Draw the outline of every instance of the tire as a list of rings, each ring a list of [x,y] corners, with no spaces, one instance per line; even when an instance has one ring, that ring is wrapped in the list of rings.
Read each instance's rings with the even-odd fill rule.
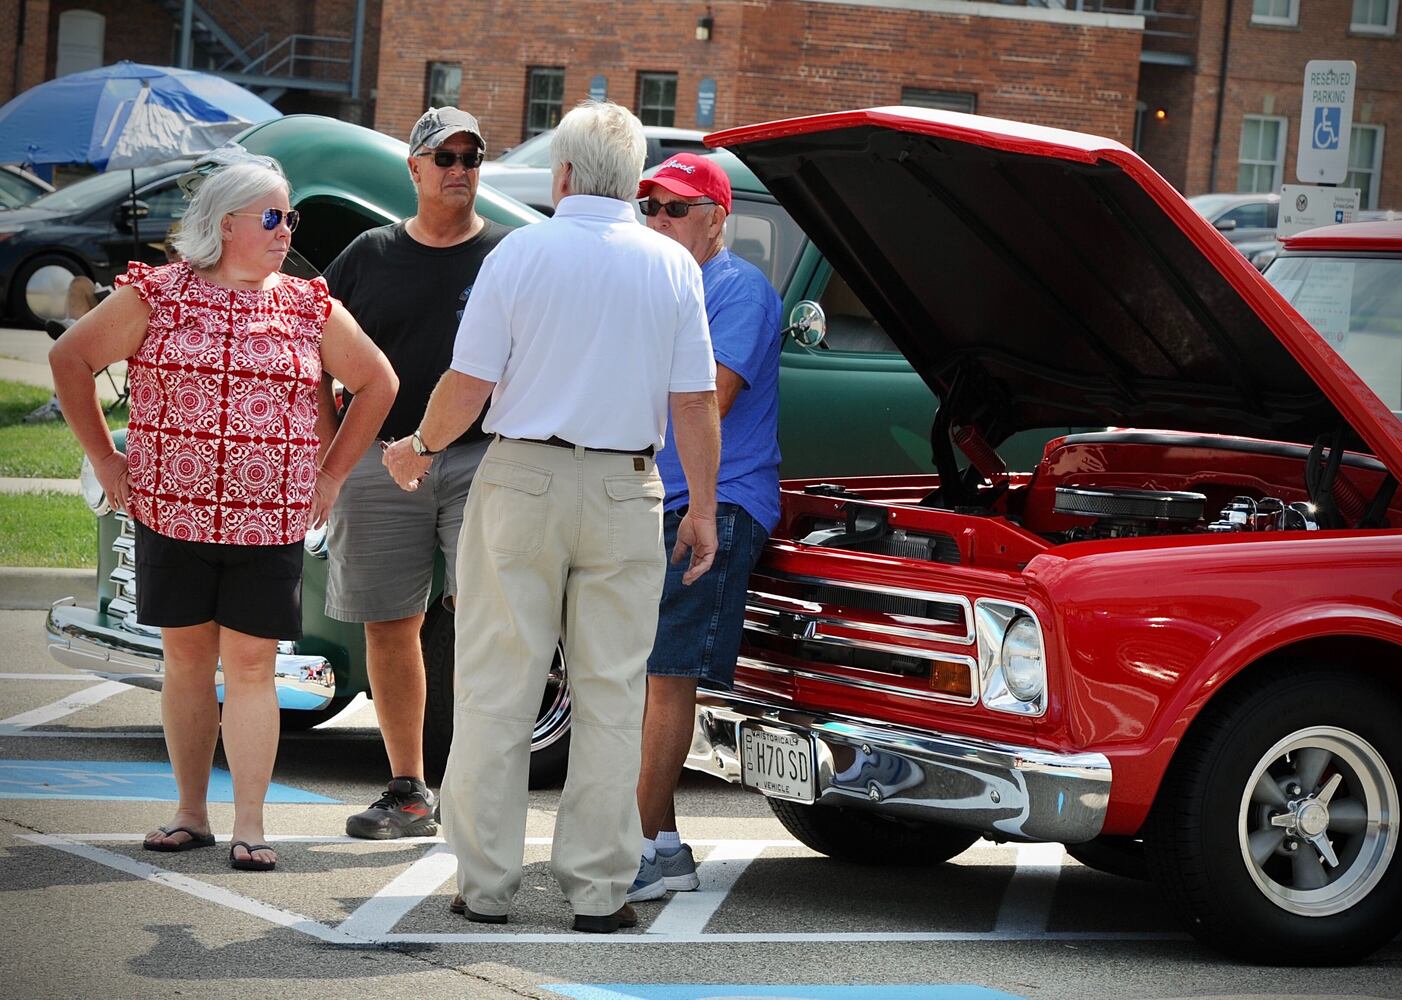
[[[1110,875],[1142,881],[1150,879],[1142,841],[1130,837],[1112,836],[1102,836],[1088,842],[1064,845],[1067,853],[1075,860],[1086,867]]]
[[[436,599],[432,604],[421,632],[421,642],[426,672],[427,695],[423,739],[425,767],[431,783],[440,782],[452,742],[454,702],[454,617]],[[547,787],[561,782],[567,767],[570,738],[571,709],[562,651],[557,648],[532,741],[529,781],[530,788]]]
[[[11,298],[11,311],[23,324],[42,329],[45,320],[63,318],[67,312],[67,288],[72,279],[84,273],[83,268],[71,258],[55,254],[39,254],[20,267],[14,276]]]
[[[895,867],[932,867],[943,863],[964,852],[980,837],[979,833],[954,827],[906,821],[859,809],[818,805],[807,805],[776,798],[767,798],[769,806],[786,829],[804,845],[831,858],[863,865]]]
[[[309,730],[339,714],[350,702],[354,696],[342,696],[333,698],[325,708],[309,711],[284,709],[280,711],[280,727],[283,732],[297,732]]]
[[[1193,934],[1205,943],[1246,961],[1285,965],[1342,964],[1362,959],[1402,931],[1402,846],[1398,845],[1402,779],[1402,707],[1394,690],[1339,670],[1304,669],[1270,677],[1227,693],[1194,728],[1161,788],[1144,838],[1150,873]],[[1326,849],[1336,857],[1337,867],[1321,858]]]

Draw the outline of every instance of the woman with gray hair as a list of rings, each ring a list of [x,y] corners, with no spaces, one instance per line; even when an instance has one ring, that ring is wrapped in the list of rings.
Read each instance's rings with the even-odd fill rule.
[[[113,294],[75,323],[50,350],[50,363],[62,408],[114,509],[135,520],[138,621],[161,628],[165,658],[161,716],[180,799],[172,821],[146,836],[146,850],[174,852],[213,845],[206,798],[215,745],[221,734],[235,792],[230,865],[241,870],[270,871],[277,856],[263,841],[263,806],[278,746],[279,712],[273,672],[278,640],[300,638],[302,543],[306,528],[324,524],[346,474],[368,447],[397,391],[397,379],[385,358],[318,279],[309,281],[279,273],[299,219],[280,165],[270,158],[220,151],[219,157],[198,166],[181,184],[192,197],[175,244],[184,259],[158,268],[132,261]],[[131,398],[125,454],[116,448],[94,391],[93,372],[128,358]],[[356,401],[328,447],[318,440],[318,387],[323,366],[354,392]],[[222,721],[215,686],[216,669],[222,670],[224,697]]]

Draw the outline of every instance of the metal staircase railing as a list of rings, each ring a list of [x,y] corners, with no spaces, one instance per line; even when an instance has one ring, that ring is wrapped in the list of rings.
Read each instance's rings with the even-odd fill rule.
[[[293,32],[277,40],[239,0],[157,0],[172,17],[178,30],[183,30],[186,7],[190,7],[190,50],[181,45],[182,63],[193,65],[197,57],[207,70],[261,92],[266,97],[292,89],[358,96],[360,43],[363,36],[364,2],[356,3],[355,36],[316,35]]]

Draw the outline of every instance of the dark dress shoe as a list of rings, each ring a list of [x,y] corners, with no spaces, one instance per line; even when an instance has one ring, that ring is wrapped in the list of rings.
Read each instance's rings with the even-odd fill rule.
[[[637,926],[637,917],[634,908],[626,902],[620,909],[609,915],[575,915],[572,928],[577,931],[592,933],[612,933],[621,928],[631,928]]]
[[[481,914],[468,907],[463,897],[457,893],[450,902],[449,908],[452,913],[465,916],[470,921],[487,924],[506,924],[508,920],[508,914]]]

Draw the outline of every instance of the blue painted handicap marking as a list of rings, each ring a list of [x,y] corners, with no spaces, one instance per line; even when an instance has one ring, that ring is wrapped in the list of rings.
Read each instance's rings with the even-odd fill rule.
[[[821,985],[659,984],[637,985],[627,984],[543,984],[539,987],[577,1000],[1026,1000],[1020,997],[984,987],[971,985]]]
[[[176,786],[170,765],[164,762],[96,761],[76,760],[64,761],[0,760],[0,798],[127,799],[178,802]],[[271,783],[266,798],[267,803],[335,803],[339,801],[289,786]],[[208,802],[233,802],[232,776],[226,770],[212,769],[207,798]]]

